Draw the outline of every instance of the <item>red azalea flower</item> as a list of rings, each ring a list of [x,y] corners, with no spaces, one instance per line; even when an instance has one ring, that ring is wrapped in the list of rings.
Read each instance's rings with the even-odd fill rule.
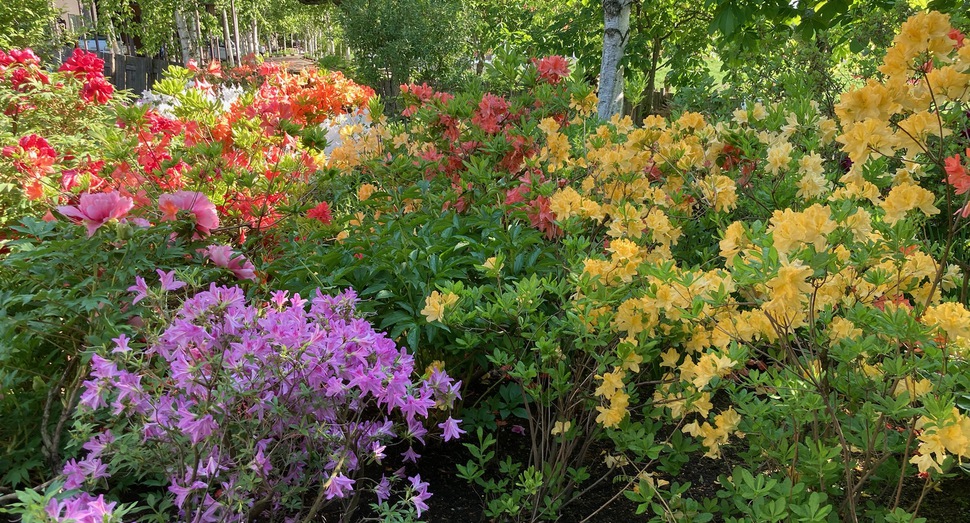
[[[104,67],[104,61],[95,54],[76,47],[73,52],[72,56],[57,70],[60,72],[70,72],[86,76],[91,75],[103,75]]]
[[[540,79],[549,83],[554,84],[560,83],[561,79],[569,75],[569,66],[568,62],[564,57],[557,55],[553,55],[537,60],[533,58],[533,62],[538,70]]]
[[[306,218],[315,219],[326,225],[332,224],[332,214],[326,201],[318,203],[319,204],[307,212]]]

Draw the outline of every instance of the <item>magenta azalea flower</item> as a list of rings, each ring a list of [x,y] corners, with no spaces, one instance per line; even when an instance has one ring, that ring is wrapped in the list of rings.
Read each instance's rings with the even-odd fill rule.
[[[86,227],[88,237],[92,237],[96,230],[109,221],[124,218],[134,205],[131,198],[124,197],[115,191],[105,193],[82,193],[77,206],[59,206],[57,211],[68,217],[81,220]]]
[[[179,211],[187,211],[193,215],[196,223],[196,230],[203,236],[208,236],[212,229],[219,227],[219,220],[215,206],[202,192],[180,191],[175,193],[160,195],[158,203],[159,209],[162,213],[162,221],[169,221],[176,220]]]

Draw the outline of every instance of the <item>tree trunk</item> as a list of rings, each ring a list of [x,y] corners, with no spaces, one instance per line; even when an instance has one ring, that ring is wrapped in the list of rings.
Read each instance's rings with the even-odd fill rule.
[[[654,39],[652,52],[650,69],[648,73],[645,96],[646,96],[646,102],[645,106],[646,110],[644,116],[651,114],[656,114],[655,100],[656,86],[656,75],[658,71],[660,63],[662,41],[659,36]]]
[[[620,64],[623,58],[630,31],[631,0],[602,0],[604,15],[604,38],[599,85],[599,94],[598,113],[601,118],[608,119],[617,114],[622,113],[623,103],[623,72]]]
[[[234,42],[236,55],[239,62],[241,65],[243,53],[240,44],[240,36],[238,22],[238,13],[236,7],[235,0],[230,0],[230,7],[232,15],[233,28]]]
[[[226,51],[226,58],[231,67],[235,67],[236,63],[236,60],[233,54],[233,47],[229,25],[227,12],[224,8],[222,11],[223,35],[223,39]]]
[[[191,40],[186,22],[180,11],[176,10],[174,14],[179,42],[181,50],[182,64],[186,65],[191,58]]]
[[[252,23],[252,32],[253,48],[253,52],[258,55],[260,54],[259,35],[258,30],[258,26],[257,21],[254,16]]]
[[[202,42],[203,42],[203,38],[200,15],[197,7],[193,7],[194,21],[193,27],[195,55],[198,59],[200,63],[204,63],[205,59]]]

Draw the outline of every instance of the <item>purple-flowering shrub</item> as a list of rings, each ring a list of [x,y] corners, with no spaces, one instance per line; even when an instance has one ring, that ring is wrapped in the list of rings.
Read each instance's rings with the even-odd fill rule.
[[[114,512],[117,502],[107,502],[102,495],[95,497],[87,493],[80,493],[79,495],[63,500],[52,498],[46,508],[46,513],[53,521],[64,522],[70,521],[74,523],[106,523],[119,521]]]
[[[417,459],[414,443],[424,443],[430,427],[439,427],[445,440],[459,437],[458,421],[448,415],[461,386],[438,368],[415,377],[413,357],[355,313],[356,296],[352,289],[335,296],[318,295],[310,301],[279,291],[261,307],[248,303],[240,287],[212,287],[185,300],[163,330],[140,350],[131,339],[121,335],[107,354],[93,354],[90,374],[80,398],[82,417],[102,421],[97,433],[82,446],[87,452],[64,467],[67,488],[90,486],[115,474],[165,476],[181,521],[204,522],[246,521],[267,511],[308,520],[330,502],[342,501],[345,519],[363,490],[375,491],[378,503],[387,503],[397,483],[407,492],[399,501],[419,514],[427,508],[427,484],[417,476],[404,480],[403,468],[395,478],[366,476],[365,465],[381,462],[391,445],[400,445],[405,461]],[[154,300],[163,314],[167,291],[182,287],[172,274],[162,274],[162,289],[150,291],[142,281],[132,289],[139,299]]]

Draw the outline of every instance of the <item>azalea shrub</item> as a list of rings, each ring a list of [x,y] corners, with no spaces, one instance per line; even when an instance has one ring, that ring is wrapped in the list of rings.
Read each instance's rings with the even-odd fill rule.
[[[251,304],[240,287],[215,286],[181,298],[187,283],[177,280],[175,272],[159,272],[159,283],[150,285],[139,276],[130,288],[132,303],[146,305],[145,327],[132,336],[122,334],[91,355],[90,372],[82,386],[73,438],[82,448],[80,455],[64,464],[64,489],[95,488],[107,481],[116,485],[164,482],[173,498],[150,507],[138,520],[170,521],[174,510],[182,521],[243,521],[286,514],[308,520],[337,503],[342,521],[351,521],[361,492],[375,493],[372,503],[420,517],[431,494],[419,474],[407,474],[404,467],[393,475],[381,475],[383,460],[414,462],[422,444],[440,430],[446,442],[464,432],[449,414],[461,386],[440,369],[415,370],[413,358],[354,312],[357,299],[352,289],[331,297],[318,293],[308,300],[281,290],[264,302]]]
[[[390,303],[409,337],[424,319],[456,333],[448,342],[518,386],[532,443],[531,464],[490,463],[496,439],[484,432],[460,474],[486,492],[489,515],[519,520],[555,517],[586,478],[583,450],[602,436],[613,442],[608,463],[627,472],[629,495],[662,520],[680,515],[764,520],[901,519],[919,506],[902,506],[905,478],[918,477],[924,493],[965,457],[966,333],[966,272],[957,250],[965,248],[966,47],[943,15],[923,13],[907,23],[887,55],[883,80],[844,95],[831,120],[811,101],[795,100],[737,110],[729,122],[711,122],[695,112],[669,119],[651,117],[637,127],[628,119],[596,122],[590,90],[546,60],[524,67],[499,61],[485,77],[505,92],[437,93],[424,86],[402,86],[405,122],[358,129],[333,155],[334,164],[351,171],[358,194],[345,190],[352,210],[347,231],[334,237],[333,249],[357,234],[365,238],[340,260],[363,270],[383,262],[368,260],[401,213],[427,213],[460,222],[485,215],[480,209],[500,209],[506,229],[525,222],[540,232],[571,274],[540,270],[503,281],[508,256],[500,249],[470,254],[487,278],[461,273],[431,289],[426,275],[399,273],[392,277],[428,291],[424,302]],[[672,482],[695,451],[715,459],[736,459],[739,469],[724,468],[722,496],[702,501],[686,495],[690,485]],[[478,244],[444,233],[441,241],[458,251]],[[397,287],[372,280],[377,296]],[[319,268],[307,265],[306,279]]]
[[[99,158],[96,142],[105,129],[113,125],[112,105],[116,96],[112,86],[103,76],[103,61],[93,54],[78,50],[55,72],[49,72],[30,49],[13,49],[8,53],[0,50],[0,131],[0,200],[0,227],[5,227],[23,216],[43,211],[45,201],[55,193],[74,191],[86,176],[97,173],[103,164]]]
[[[3,471],[2,482],[14,486],[34,483],[64,458],[67,435],[89,359],[88,347],[102,344],[122,333],[130,335],[140,323],[141,310],[121,300],[137,274],[157,270],[185,269],[202,281],[234,281],[255,279],[253,264],[227,245],[207,242],[196,232],[216,216],[214,206],[199,211],[200,218],[164,221],[151,227],[131,213],[132,201],[113,193],[83,193],[78,206],[61,206],[64,216],[76,216],[83,226],[61,221],[45,221],[30,217],[7,230],[19,238],[4,242],[5,253],[0,261],[0,331],[4,340],[0,344],[0,378],[5,392],[0,400],[0,412],[6,420],[20,420],[4,425],[0,432],[7,449],[0,461]]]
[[[456,470],[482,497],[485,514],[496,521],[555,520],[592,489],[609,481],[653,521],[914,521],[928,492],[963,470],[970,455],[970,267],[967,262],[970,185],[970,45],[944,14],[926,12],[905,22],[874,76],[842,95],[832,114],[814,100],[790,97],[777,103],[751,103],[720,120],[695,112],[601,121],[586,76],[564,57],[525,58],[499,52],[479,80],[452,94],[413,84],[401,86],[400,115],[385,116],[383,103],[336,73],[308,71],[294,76],[254,62],[228,73],[217,66],[177,68],[136,105],[115,108],[95,163],[67,189],[57,184],[74,165],[54,139],[26,127],[8,141],[0,172],[49,180],[23,224],[9,229],[0,274],[13,288],[0,294],[0,315],[16,343],[3,357],[49,373],[7,372],[10,410],[23,398],[51,412],[22,433],[61,473],[51,490],[20,493],[20,512],[53,519],[88,512],[225,521],[282,513],[307,520],[328,511],[349,519],[360,502],[382,518],[421,518],[430,492],[410,465],[437,428],[446,441],[470,431],[469,456]],[[719,472],[716,492],[684,481],[683,472],[698,462]],[[11,483],[35,483],[40,465],[21,465]],[[78,404],[70,445],[43,439],[65,430]],[[26,54],[13,67],[26,77],[40,71]],[[527,459],[506,455],[517,437],[530,450]],[[82,269],[67,269],[68,248],[81,250]],[[29,201],[31,188],[18,182],[14,194]],[[70,339],[67,355],[52,349]]]

